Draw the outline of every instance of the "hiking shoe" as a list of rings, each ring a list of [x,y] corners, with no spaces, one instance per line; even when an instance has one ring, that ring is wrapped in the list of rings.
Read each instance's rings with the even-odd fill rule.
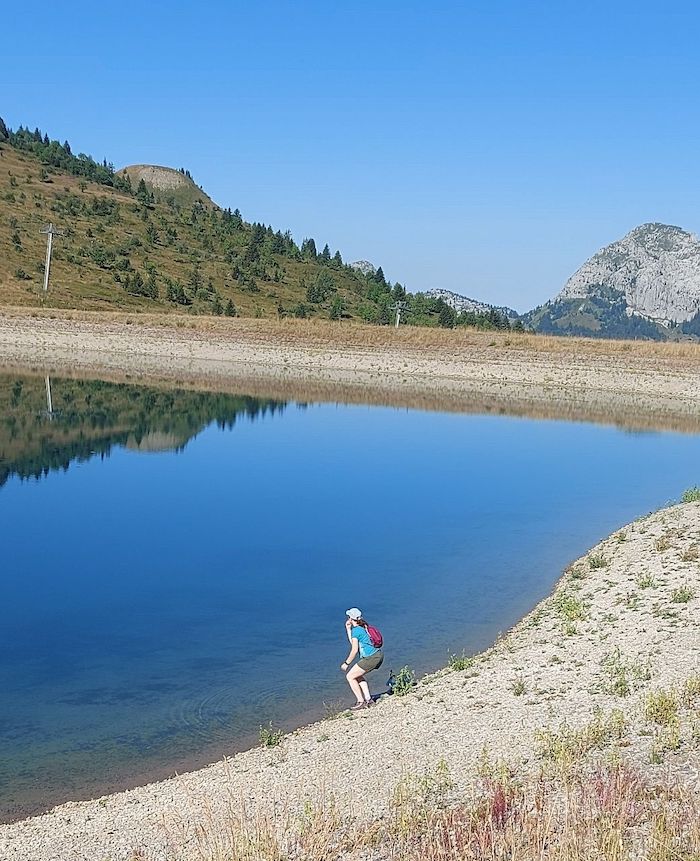
[[[372,707],[376,705],[376,701],[372,698],[369,700],[365,701],[365,704],[367,708]]]
[[[358,702],[349,709],[350,711],[361,710],[365,709],[368,707],[366,702],[362,701],[363,702]]]

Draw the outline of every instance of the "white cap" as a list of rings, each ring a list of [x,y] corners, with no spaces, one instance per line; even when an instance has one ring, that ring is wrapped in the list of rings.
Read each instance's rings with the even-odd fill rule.
[[[356,621],[361,618],[362,618],[362,614],[360,609],[356,608],[351,608],[346,611],[346,614],[351,620]]]

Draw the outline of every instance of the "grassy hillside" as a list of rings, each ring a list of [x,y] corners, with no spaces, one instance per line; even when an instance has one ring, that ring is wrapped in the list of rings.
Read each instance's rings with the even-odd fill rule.
[[[317,248],[313,239],[305,239],[299,247],[290,235],[262,224],[246,224],[238,210],[221,209],[197,186],[187,171],[138,164],[116,172],[106,161],[101,164],[82,154],[75,156],[67,142],[52,141],[38,130],[9,130],[0,118],[0,304],[33,305],[100,310],[139,310],[261,317],[297,317],[354,318],[385,325],[394,321],[393,303],[408,300],[402,319],[412,324],[437,326],[474,325],[484,329],[507,328],[512,324],[495,310],[488,315],[458,314],[440,299],[407,294],[402,285],[388,283],[381,268],[364,274],[343,263],[340,252]],[[40,229],[51,221],[63,232],[55,241],[49,294],[42,294],[46,239]]]
[[[390,304],[391,288],[382,279],[365,277],[342,263],[339,255],[316,251],[313,241],[306,241],[300,249],[288,234],[244,222],[239,213],[198,202],[188,206],[176,195],[160,195],[140,184],[134,188],[128,178],[116,175],[109,164],[97,164],[84,156],[74,157],[69,146],[24,130],[9,134],[0,120],[0,303],[33,306],[41,301],[46,239],[39,231],[51,220],[64,234],[55,239],[48,304],[61,307],[178,310],[200,313],[237,313],[248,316],[306,315],[313,316],[356,316],[378,320],[380,306]]]

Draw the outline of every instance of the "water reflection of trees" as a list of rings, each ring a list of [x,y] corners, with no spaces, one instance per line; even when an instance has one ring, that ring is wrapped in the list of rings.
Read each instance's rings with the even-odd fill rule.
[[[49,384],[44,377],[0,376],[0,487],[13,475],[24,478],[38,478],[56,470],[67,470],[72,463],[107,456],[115,445],[146,451],[165,450],[182,450],[188,441],[213,422],[223,429],[230,429],[242,418],[251,420],[283,410],[286,405],[284,401],[231,394],[152,388],[121,383],[74,379],[52,379]]]

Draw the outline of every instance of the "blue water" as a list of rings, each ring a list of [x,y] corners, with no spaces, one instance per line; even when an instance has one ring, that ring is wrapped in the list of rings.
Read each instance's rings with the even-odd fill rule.
[[[147,453],[115,443],[38,479],[23,479],[11,470],[0,494],[2,534],[0,666],[0,820],[71,798],[82,798],[204,762],[252,742],[260,725],[272,720],[281,727],[352,701],[338,666],[345,656],[344,609],[356,605],[385,634],[387,662],[371,681],[382,690],[388,669],[410,663],[419,673],[445,664],[449,652],[482,650],[549,591],[565,565],[619,525],[675,499],[699,479],[700,437],[670,433],[629,433],[609,427],[503,417],[444,414],[378,407],[291,404],[249,420],[210,424],[174,449]]]

